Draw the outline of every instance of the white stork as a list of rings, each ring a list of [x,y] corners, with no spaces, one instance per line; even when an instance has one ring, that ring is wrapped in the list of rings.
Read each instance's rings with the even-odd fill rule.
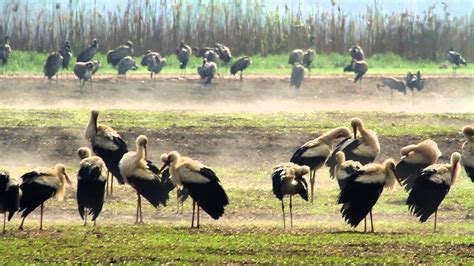
[[[161,155],[161,160],[165,163],[161,169],[160,172],[168,166],[170,170],[171,179],[178,189],[186,188],[190,196],[193,200],[193,214],[191,227],[194,227],[194,220],[196,205],[197,203],[197,220],[196,227],[199,228],[199,220],[200,215],[199,210],[201,208],[215,220],[219,219],[224,214],[225,208],[229,203],[227,195],[222,186],[219,179],[212,169],[197,161],[187,157],[183,157],[176,151],[169,152],[171,153]]]
[[[290,162],[300,165],[307,165],[310,169],[310,173],[311,203],[313,203],[314,194],[314,190],[315,176],[317,170],[322,167],[333,149],[334,140],[341,138],[345,138],[350,136],[350,130],[346,127],[339,127],[325,133],[319,137],[307,142],[297,149],[290,160]]]
[[[458,152],[454,152],[451,156],[451,162],[448,164],[434,164],[427,167],[422,172],[414,181],[414,183],[406,202],[409,207],[410,212],[417,217],[419,217],[420,222],[425,222],[433,213],[435,214],[434,225],[434,231],[436,231],[437,219],[437,211],[439,206],[447,194],[454,183],[459,173],[459,163],[461,156]]]
[[[40,226],[39,230],[42,230],[43,218],[44,202],[53,196],[60,201],[64,200],[66,185],[66,183],[71,184],[71,182],[66,172],[66,167],[62,164],[58,164],[51,168],[41,167],[33,169],[33,170],[21,176],[22,181],[20,188],[23,194],[20,200],[20,208],[19,212],[21,212],[22,221],[18,230],[23,230],[23,225],[26,217],[39,206],[41,211],[40,218]]]
[[[136,151],[131,151],[125,154],[119,164],[120,170],[127,183],[131,185],[137,192],[137,201],[136,224],[143,223],[141,199],[141,195],[145,198],[156,208],[160,205],[166,206],[166,204],[169,199],[169,192],[175,188],[169,177],[167,171],[160,176],[159,169],[150,161],[146,159],[147,154],[146,147],[148,140],[146,136],[140,135],[136,140]]]
[[[467,174],[470,178],[473,183],[474,181],[474,127],[470,126],[467,126],[463,128],[463,133],[466,139],[462,147],[462,157],[461,162]]]
[[[353,227],[356,227],[370,212],[371,224],[371,232],[374,232],[374,228],[372,220],[372,208],[376,203],[382,192],[384,187],[392,187],[396,179],[397,179],[395,171],[395,161],[392,159],[386,159],[383,164],[372,163],[365,165],[359,170],[355,172],[346,180],[344,189],[340,192],[337,203],[343,205],[340,211],[345,221]]]
[[[106,169],[105,164],[101,158],[97,156],[91,156],[91,152],[89,148],[85,147],[81,147],[77,152],[80,159],[81,159],[77,176],[78,180],[77,191],[76,195],[77,199],[79,215],[84,221],[84,226],[87,226],[87,216],[88,214],[92,215],[92,220],[95,226],[97,217],[98,217],[102,209],[104,201],[105,187],[107,178],[105,173]]]
[[[90,141],[93,151],[96,155],[102,158],[109,172],[106,177],[108,177],[110,173],[114,176],[120,184],[124,184],[124,179],[121,174],[119,167],[119,163],[124,154],[128,152],[127,145],[118,133],[112,128],[106,125],[101,124],[97,124],[97,119],[99,115],[99,111],[92,110],[89,122],[87,126],[85,135],[86,139]],[[110,194],[113,194],[113,176],[110,181]],[[109,189],[107,184],[107,191]]]
[[[407,190],[410,190],[413,184],[415,178],[422,172],[424,168],[437,162],[437,161],[441,155],[441,152],[438,147],[437,143],[432,140],[428,139],[414,145],[409,145],[402,148],[400,152],[402,156],[400,162],[396,165],[396,169],[397,175],[400,179],[400,180]]]
[[[359,162],[351,160],[347,160],[346,161],[344,152],[340,151],[336,153],[336,159],[337,163],[335,167],[335,176],[341,191],[344,189],[348,178],[357,171],[361,169],[363,165]]]
[[[283,218],[283,224],[286,229],[286,223],[284,206],[283,197],[288,194],[290,199],[289,205],[290,211],[290,227],[293,227],[292,210],[292,196],[298,194],[305,200],[308,201],[308,191],[307,182],[303,176],[311,172],[308,166],[302,166],[289,162],[291,163],[283,163],[278,165],[273,168],[272,175],[272,189],[275,196],[281,201],[281,205]]]
[[[6,233],[6,229],[5,229],[7,217],[6,213],[8,212],[8,220],[9,222],[17,210],[18,212],[21,195],[21,191],[18,183],[11,178],[9,172],[5,170],[0,170],[0,213],[4,213],[3,229],[2,233]]]

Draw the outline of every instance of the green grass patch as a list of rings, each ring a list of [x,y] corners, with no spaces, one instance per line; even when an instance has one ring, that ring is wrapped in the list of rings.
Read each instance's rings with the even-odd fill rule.
[[[400,75],[404,76],[409,71],[415,71],[419,70],[423,73],[428,74],[452,74],[451,66],[447,62],[435,62],[424,60],[411,61],[394,54],[377,54],[367,59],[369,66],[369,74]],[[47,54],[28,51],[15,51],[12,54],[9,63],[7,73],[22,74],[42,74],[44,65],[46,61]],[[288,58],[287,53],[282,55],[257,56],[252,56],[252,64],[245,74],[268,74],[289,75],[291,72],[291,66],[287,64]],[[349,55],[333,54],[318,54],[311,68],[311,74],[320,75],[343,74],[342,68],[351,61]],[[180,74],[181,71],[178,67],[179,63],[175,55],[166,56],[167,62],[167,66],[162,70],[161,74]],[[102,66],[97,74],[116,74],[117,70],[107,64],[106,54],[97,54],[95,58],[101,62]],[[202,64],[202,59],[193,56],[189,63],[188,73],[196,74],[196,68]],[[463,75],[474,74],[474,66],[469,65],[465,67],[458,68],[458,74]],[[141,66],[138,70],[128,72],[132,75],[149,73],[146,68]],[[62,70],[62,73],[72,73],[73,66],[76,58],[72,58],[70,70]],[[135,62],[140,65],[142,55],[136,55]],[[448,69],[440,69],[439,64],[448,64]],[[224,72],[228,72],[229,66],[219,66]]]

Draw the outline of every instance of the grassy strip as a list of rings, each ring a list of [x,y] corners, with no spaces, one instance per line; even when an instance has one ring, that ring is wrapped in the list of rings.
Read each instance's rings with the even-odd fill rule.
[[[427,136],[459,132],[462,126],[472,123],[473,116],[469,113],[413,114],[374,112],[321,112],[299,113],[203,113],[181,112],[159,112],[116,110],[108,110],[101,113],[100,121],[118,129],[139,128],[145,128],[153,130],[159,130],[176,127],[190,127],[198,130],[203,129],[229,127],[240,128],[250,127],[281,132],[322,132],[338,126],[344,125],[348,126],[350,119],[355,116],[363,118],[367,126],[375,130],[378,134],[390,136],[410,135]],[[0,112],[0,127],[49,127],[82,128],[86,125],[89,117],[89,110],[57,109],[14,109],[2,108]]]
[[[452,74],[451,66],[449,64],[449,69],[439,69],[439,63],[424,60],[410,61],[393,54],[379,54],[368,58],[369,66],[369,74],[400,75],[404,76],[409,71],[415,71],[419,70],[423,73],[436,74]],[[24,74],[42,74],[44,64],[46,60],[47,54],[34,52],[18,51],[14,51],[9,62],[7,73]],[[288,55],[285,54],[281,55],[257,56],[252,56],[252,66],[245,72],[248,74],[272,74],[289,75],[291,72],[291,66],[287,64]],[[342,69],[350,60],[349,55],[333,54],[323,54],[317,56],[312,66],[311,74],[342,74]],[[174,55],[169,55],[167,58],[167,65],[162,71],[163,74],[180,74],[181,70],[178,67],[179,63]],[[102,67],[98,73],[101,74],[116,74],[117,70],[108,65],[105,54],[97,54],[96,59],[102,62]],[[188,73],[196,74],[196,68],[202,64],[202,60],[193,56],[189,64]],[[474,74],[474,68],[471,64],[466,67],[461,67],[458,71],[459,75]],[[138,73],[139,74],[148,73],[146,67],[141,67],[136,71],[129,71],[130,74]],[[141,60],[141,55],[137,55],[135,60],[138,65]],[[73,59],[71,70],[65,71],[72,73],[73,64],[75,59]],[[226,66],[223,66],[225,72],[229,71]]]
[[[473,235],[417,234],[363,234],[347,232],[323,233],[312,230],[300,230],[296,229],[292,232],[279,229],[247,227],[235,229],[225,227],[215,228],[204,228],[200,230],[152,225],[140,226],[107,226],[95,228],[85,228],[80,226],[60,225],[54,231],[15,233],[0,238],[0,252],[9,256],[0,256],[0,263],[14,262],[19,263],[55,263],[74,262],[104,263],[151,262],[194,263],[198,262],[215,263],[263,263],[300,264],[324,262],[331,263],[472,263],[472,243],[474,239]]]

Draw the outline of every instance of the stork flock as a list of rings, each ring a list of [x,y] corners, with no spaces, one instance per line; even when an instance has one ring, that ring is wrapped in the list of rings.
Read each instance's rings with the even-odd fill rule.
[[[376,133],[365,127],[361,118],[353,118],[351,122],[352,132],[345,126],[338,127],[304,144],[296,150],[289,162],[280,164],[274,167],[271,174],[273,193],[281,202],[284,226],[286,227],[285,209],[283,200],[285,196],[289,196],[290,226],[293,225],[292,196],[297,194],[313,203],[316,172],[325,165],[329,168],[330,177],[336,178],[340,188],[337,203],[342,205],[340,211],[344,220],[354,228],[369,214],[373,231],[372,210],[384,188],[391,187],[397,182],[406,189],[409,194],[406,203],[412,213],[424,223],[433,213],[435,217],[434,227],[436,231],[437,209],[450,190],[458,175],[461,161],[468,175],[474,183],[474,127],[467,126],[462,130],[466,140],[462,147],[461,153],[455,152],[451,155],[451,163],[441,164],[436,161],[442,155],[435,141],[429,139],[401,148],[401,158],[398,163],[390,157],[382,163],[374,162],[381,149]],[[90,143],[92,150],[88,147],[80,147],[77,151],[79,165],[76,197],[79,215],[87,226],[88,215],[94,224],[103,209],[105,191],[113,193],[113,177],[121,184],[128,184],[136,191],[137,201],[135,224],[143,224],[142,198],[146,199],[155,208],[166,205],[171,191],[176,189],[179,203],[190,197],[193,201],[193,211],[191,227],[200,227],[200,209],[214,219],[222,217],[230,201],[218,176],[211,168],[196,160],[183,156],[175,150],[159,156],[162,163],[160,168],[148,159],[147,147],[150,141],[143,134],[137,137],[134,150],[130,150],[117,131],[106,125],[96,123],[100,112],[93,110],[86,128],[85,137]],[[22,231],[26,217],[40,206],[40,231],[43,227],[43,214],[45,201],[53,197],[63,201],[67,185],[72,183],[64,164],[59,163],[52,167],[40,167],[23,174],[17,183],[6,170],[0,170],[0,213],[4,214],[3,233],[5,230],[6,220],[10,221],[16,212],[20,212],[22,220],[19,229]],[[309,173],[309,189],[306,177]],[[368,231],[366,222],[363,231]]]

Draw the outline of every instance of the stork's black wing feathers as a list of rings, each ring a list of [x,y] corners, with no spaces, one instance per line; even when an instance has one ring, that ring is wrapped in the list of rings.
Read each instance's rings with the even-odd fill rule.
[[[471,181],[474,182],[474,167],[466,166],[464,166],[467,176],[470,177]]]
[[[330,176],[333,177],[335,176],[335,167],[337,163],[336,157],[336,153],[342,150],[345,154],[346,160],[354,160],[354,155],[351,151],[359,146],[361,143],[359,139],[354,139],[351,137],[347,137],[339,142],[329,156],[326,162],[326,165],[329,169]],[[360,162],[363,164],[365,163]]]
[[[5,206],[9,213],[8,217],[8,221],[10,221],[16,211],[18,211],[20,206],[20,189],[19,185],[12,185],[14,186],[9,186],[8,191],[7,189],[5,197],[6,201],[6,206]]]
[[[99,215],[102,209],[104,201],[106,179],[101,180],[100,178],[102,174],[101,168],[97,165],[89,165],[87,166],[83,166],[79,169],[78,176],[78,183],[77,192],[76,196],[78,205],[78,210],[81,218],[84,219],[84,214],[87,208],[92,216],[92,221],[95,221]]]
[[[412,188],[414,183],[415,183],[415,180],[429,164],[423,163],[408,163],[406,160],[402,159],[396,166],[395,170],[397,174],[397,175],[407,191],[408,191]]]
[[[279,168],[272,172],[272,190],[274,195],[280,200],[282,200],[283,196],[282,191],[281,193],[281,188],[282,176],[281,178],[282,173],[284,170],[283,168]]]
[[[22,212],[21,217],[25,217],[34,210],[40,205],[47,200],[52,197],[56,193],[56,189],[50,186],[49,186],[34,182],[30,182],[28,183],[23,183],[19,186],[22,192],[22,196],[20,200],[20,212]]]

